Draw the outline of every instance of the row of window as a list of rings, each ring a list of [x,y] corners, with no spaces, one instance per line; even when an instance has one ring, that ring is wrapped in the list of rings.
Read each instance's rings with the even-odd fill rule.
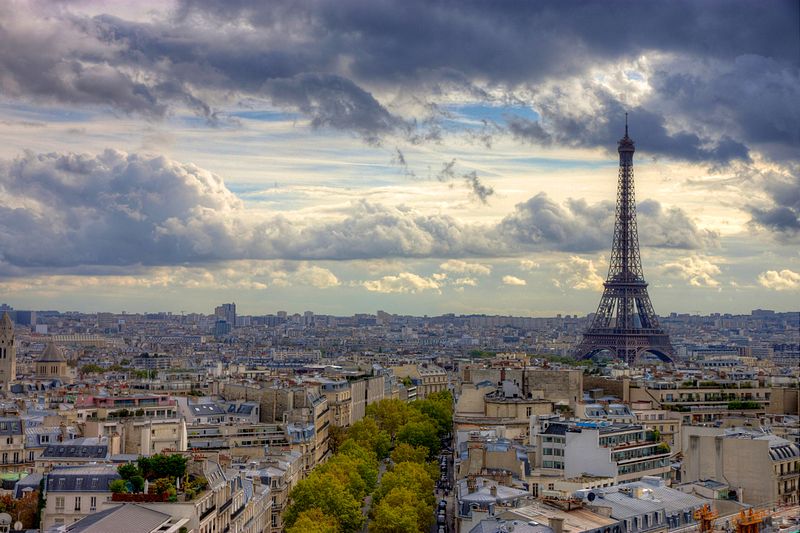
[[[55,510],[62,512],[65,510],[65,496],[55,496]],[[74,511],[79,512],[82,510],[82,497],[77,495],[74,499]],[[97,507],[97,497],[91,495],[89,505],[89,511],[92,512],[96,511]]]

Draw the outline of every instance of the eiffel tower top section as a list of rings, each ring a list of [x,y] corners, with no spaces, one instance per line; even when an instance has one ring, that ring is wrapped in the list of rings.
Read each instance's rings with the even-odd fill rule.
[[[633,167],[634,141],[629,137],[626,112],[625,135],[618,143],[620,162],[618,178],[614,232],[608,276],[604,286],[604,292],[591,326],[584,334],[583,339],[574,352],[576,358],[590,357],[602,351],[607,351],[632,365],[643,352],[650,352],[669,363],[674,352],[667,334],[660,326],[649,297],[641,263],[638,235]]]

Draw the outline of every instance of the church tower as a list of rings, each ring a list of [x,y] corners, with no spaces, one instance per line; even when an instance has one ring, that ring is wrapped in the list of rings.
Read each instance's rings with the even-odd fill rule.
[[[0,391],[8,391],[10,385],[16,378],[16,347],[14,337],[14,324],[6,311],[0,321]]]

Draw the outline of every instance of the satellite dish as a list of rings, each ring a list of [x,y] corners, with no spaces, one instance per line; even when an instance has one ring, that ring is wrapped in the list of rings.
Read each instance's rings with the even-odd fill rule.
[[[596,498],[596,497],[595,493],[591,492],[590,491],[587,495],[587,500],[590,502],[594,501]]]
[[[14,525],[14,530],[17,531],[22,531],[23,529],[23,524],[21,521],[17,521]]]
[[[0,513],[0,525],[10,525],[12,521],[12,518],[10,514],[6,513]]]

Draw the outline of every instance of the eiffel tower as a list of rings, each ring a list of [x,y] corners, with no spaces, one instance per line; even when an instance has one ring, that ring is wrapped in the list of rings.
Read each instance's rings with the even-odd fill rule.
[[[647,291],[647,284],[644,279],[639,250],[633,168],[634,141],[628,136],[627,114],[626,112],[625,135],[617,144],[620,160],[614,233],[610,264],[607,280],[604,284],[604,292],[590,328],[584,334],[582,340],[572,353],[575,359],[590,358],[603,351],[608,351],[616,358],[634,366],[637,358],[646,352],[652,353],[664,362],[671,363],[674,353],[668,334],[660,327]]]

